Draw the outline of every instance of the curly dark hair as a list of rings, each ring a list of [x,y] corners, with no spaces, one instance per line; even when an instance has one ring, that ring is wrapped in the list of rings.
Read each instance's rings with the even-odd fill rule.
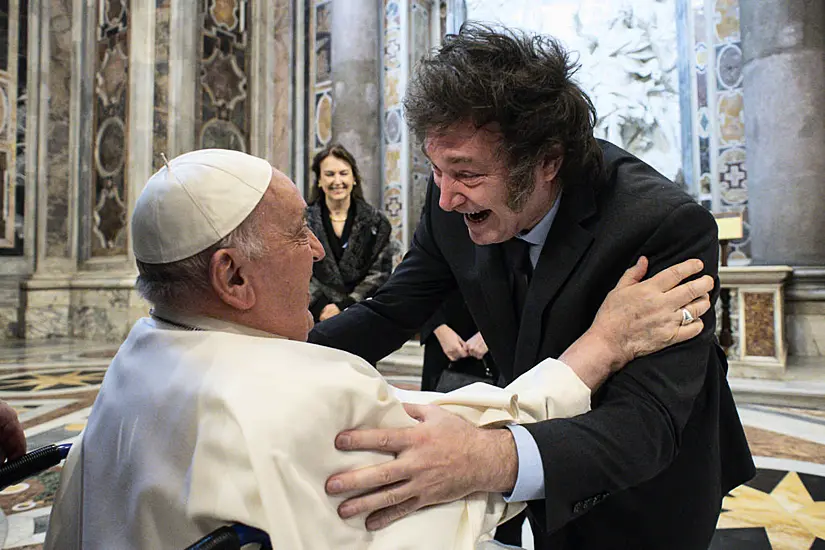
[[[321,165],[322,161],[331,155],[349,164],[352,171],[354,181],[357,185],[352,188],[352,194],[355,198],[364,200],[364,197],[361,182],[361,175],[354,157],[343,145],[336,143],[331,143],[315,155],[312,160],[311,169],[315,178],[310,191],[310,204],[314,203],[324,197],[324,193],[321,189],[319,185]]]
[[[444,132],[457,123],[469,122],[477,128],[488,126],[501,134],[501,151],[510,169],[508,184],[508,206],[515,211],[521,210],[535,187],[533,175],[536,167],[546,161],[563,156],[558,179],[564,184],[599,177],[603,167],[602,152],[594,136],[596,113],[591,100],[572,79],[579,66],[559,42],[547,36],[529,35],[520,31],[469,22],[463,25],[457,35],[448,35],[439,50],[419,63],[404,100],[405,115],[410,129],[422,145],[427,134]]]

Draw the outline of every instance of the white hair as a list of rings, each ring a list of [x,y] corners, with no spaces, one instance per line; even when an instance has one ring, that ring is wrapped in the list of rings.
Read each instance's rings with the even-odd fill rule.
[[[149,264],[137,261],[139,274],[136,280],[136,289],[143,298],[155,305],[171,305],[197,299],[211,288],[209,268],[213,254],[220,249],[235,248],[243,255],[252,260],[260,258],[268,251],[260,230],[260,212],[257,206],[248,217],[236,228],[217,243],[203,251],[179,261],[162,264]]]

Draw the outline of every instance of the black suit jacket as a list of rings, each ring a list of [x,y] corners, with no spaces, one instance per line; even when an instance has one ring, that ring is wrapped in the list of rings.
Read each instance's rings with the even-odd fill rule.
[[[386,285],[370,300],[316,327],[310,341],[349,350],[373,362],[394,350],[428,318],[451,289],[460,288],[506,383],[547,357],[557,357],[589,327],[601,303],[623,273],[641,254],[650,258],[649,276],[684,259],[701,258],[707,274],[717,277],[718,244],[714,218],[692,198],[640,160],[611,144],[602,143],[606,170],[598,181],[571,182],[564,188],[559,209],[533,275],[519,332],[500,245],[477,246],[470,240],[461,215],[444,212],[438,206],[439,190],[430,183],[425,211],[410,250]],[[547,547],[568,549],[707,549],[725,493],[753,476],[754,467],[726,378],[727,364],[714,336],[714,308],[703,317],[704,329],[700,337],[632,362],[605,383],[593,399],[593,411],[572,419],[555,419],[526,426],[538,444],[545,473],[545,500],[530,503],[531,514],[545,529],[536,538]]]

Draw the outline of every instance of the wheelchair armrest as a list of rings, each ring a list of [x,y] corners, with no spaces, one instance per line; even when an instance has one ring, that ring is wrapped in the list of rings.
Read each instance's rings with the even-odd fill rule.
[[[17,459],[0,466],[0,490],[19,482],[29,477],[60,463],[68,454],[71,444],[67,444],[57,445],[51,444],[32,451]]]
[[[260,544],[262,550],[271,550],[271,545],[268,535],[264,532],[257,529],[240,524],[232,524],[234,525],[220,527],[184,550],[240,550],[244,545],[255,543]]]

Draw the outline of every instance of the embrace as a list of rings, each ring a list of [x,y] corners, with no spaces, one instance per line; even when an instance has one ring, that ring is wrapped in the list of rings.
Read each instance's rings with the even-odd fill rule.
[[[725,493],[753,476],[753,464],[726,379],[726,360],[714,337],[718,247],[714,218],[690,197],[637,158],[593,136],[595,114],[590,100],[571,79],[574,68],[565,51],[552,40],[467,24],[419,67],[405,99],[405,115],[433,166],[425,207],[410,250],[377,294],[314,326],[308,307],[312,265],[327,253],[306,223],[306,204],[294,182],[263,159],[228,150],[198,150],[172,159],[148,181],[135,207],[131,226],[140,293],[153,305],[151,316],[138,321],[111,364],[83,434],[66,461],[45,548],[183,548],[223,523],[240,522],[268,532],[274,548],[470,549],[487,544],[491,530],[526,507],[538,549],[707,549]],[[406,342],[456,288],[461,293],[501,373],[498,387],[478,383],[446,394],[395,390],[370,366]]]

